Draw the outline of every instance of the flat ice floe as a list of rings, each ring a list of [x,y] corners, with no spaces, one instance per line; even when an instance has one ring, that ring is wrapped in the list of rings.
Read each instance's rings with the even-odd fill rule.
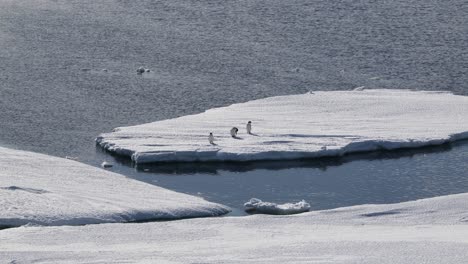
[[[6,262],[33,263],[37,262],[64,263],[240,263],[379,263],[387,264],[416,263],[436,264],[445,263],[465,263],[468,258],[468,194],[461,194],[402,203],[386,205],[364,205],[312,212],[290,216],[273,216],[257,215],[245,217],[227,217],[192,219],[177,221],[136,224],[108,224],[83,226],[37,227],[23,227],[4,230],[0,231],[0,259]]]
[[[127,178],[121,175],[79,163],[75,161],[34,153],[4,148],[0,148],[0,227],[18,226],[27,224],[52,225],[77,225],[110,222],[123,222],[143,220],[171,219],[221,215],[227,213],[229,209],[221,205],[208,202],[200,198],[175,192]]]
[[[176,161],[239,161],[292,159],[342,155],[347,153],[385,149],[408,148],[439,144],[468,137],[468,97],[454,95],[450,93],[401,90],[362,90],[358,91],[321,91],[304,94],[273,97],[209,110],[203,113],[135,126],[116,128],[114,132],[101,134],[96,140],[98,144],[108,151],[129,157],[137,163]],[[229,131],[233,127],[239,128],[238,138],[232,138]],[[252,121],[252,136],[246,133],[246,123]],[[215,145],[209,144],[208,136],[211,131],[214,135]]]

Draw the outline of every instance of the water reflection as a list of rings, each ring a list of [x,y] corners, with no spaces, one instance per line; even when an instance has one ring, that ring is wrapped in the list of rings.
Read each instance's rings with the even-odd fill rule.
[[[313,210],[372,203],[392,203],[464,192],[468,189],[468,141],[415,149],[360,153],[333,158],[307,160],[224,163],[169,163],[133,166],[129,160],[114,156],[116,165],[112,170],[138,180],[177,191],[202,197],[210,201],[221,203],[233,207],[235,216],[244,214],[242,209],[243,203],[254,197],[267,201],[280,203],[289,202],[296,202],[304,199],[311,204]]]
[[[358,160],[362,160],[371,161],[389,159],[397,159],[407,157],[411,158],[415,155],[422,154],[430,154],[448,152],[455,146],[464,144],[468,144],[468,140],[453,143],[417,148],[410,148],[394,150],[386,150],[363,152],[354,153],[336,157],[327,157],[311,159],[285,160],[275,160],[243,162],[169,162],[145,164],[135,164],[127,157],[121,156],[108,152],[96,145],[97,152],[104,153],[113,157],[116,162],[122,165],[134,168],[139,172],[148,173],[178,175],[201,174],[210,174],[217,175],[221,171],[225,171],[241,173],[256,170],[282,170],[292,168],[308,168],[319,169],[325,171],[328,167],[340,166],[346,163]]]

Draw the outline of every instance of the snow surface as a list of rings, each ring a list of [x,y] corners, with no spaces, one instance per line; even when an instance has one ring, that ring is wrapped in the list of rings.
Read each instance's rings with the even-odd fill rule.
[[[303,200],[299,202],[295,203],[288,203],[277,205],[279,204],[268,202],[264,202],[261,200],[256,198],[252,198],[246,203],[244,205],[245,210],[249,212],[265,214],[281,215],[296,214],[306,212],[310,210],[310,204],[309,204]]]
[[[124,222],[142,220],[171,219],[221,215],[227,213],[229,209],[221,205],[208,202],[200,198],[178,193],[148,184],[127,178],[121,175],[79,163],[75,161],[29,152],[9,149],[0,147],[0,226],[16,226],[28,224],[53,225],[75,225],[110,222]]]
[[[465,263],[468,258],[468,193],[388,205],[364,205],[286,216],[275,216],[257,215],[244,217],[201,218],[167,222],[158,222],[138,224],[107,224],[72,227],[68,226],[52,227],[24,227],[8,229],[0,231],[0,259],[7,262],[20,263],[24,262],[67,263],[387,263],[391,264],[406,263]]]
[[[135,126],[116,128],[113,132],[102,134],[96,139],[97,143],[110,152],[130,157],[137,163],[176,161],[236,161],[292,159],[342,155],[347,153],[385,149],[408,148],[439,144],[468,137],[468,97],[454,95],[450,93],[401,90],[362,90],[358,91],[322,91],[305,94],[273,97],[209,110],[204,113]],[[242,128],[235,139],[230,136],[229,130],[234,126]],[[248,120],[252,121],[252,135],[246,134],[245,127]],[[208,136],[211,131],[215,136],[215,145],[209,144]]]

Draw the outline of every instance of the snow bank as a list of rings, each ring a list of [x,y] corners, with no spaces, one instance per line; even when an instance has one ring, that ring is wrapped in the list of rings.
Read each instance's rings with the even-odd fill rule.
[[[144,183],[129,179],[121,175],[82,164],[75,161],[29,152],[0,148],[0,226],[18,226],[30,223],[44,225],[76,225],[109,222],[124,222],[142,220],[171,219],[221,215],[226,213],[230,210],[223,206],[208,202],[203,199],[171,191]]]
[[[246,217],[230,217],[191,219],[178,221],[137,224],[108,224],[73,227],[24,227],[0,231],[0,259],[7,262],[94,263],[98,262],[109,263],[381,263],[385,264],[414,263],[438,264],[443,263],[465,263],[468,256],[468,194],[461,194],[398,204],[386,205],[370,205],[358,206],[286,216],[273,216],[257,215]]]
[[[256,198],[251,198],[248,202],[244,204],[244,207],[247,212],[250,212],[264,214],[283,215],[296,214],[306,212],[310,210],[310,204],[309,204],[303,200],[299,202],[295,203],[288,203],[277,205],[279,204],[268,202],[264,202]]]
[[[341,155],[346,153],[384,149],[408,148],[439,144],[468,137],[468,97],[442,92],[410,91],[406,90],[363,90],[361,91],[333,91],[274,97],[209,110],[204,113],[130,127],[116,128],[114,132],[102,134],[95,140],[99,145],[110,152],[130,157],[137,163],[176,161],[238,161],[291,159]],[[228,132],[234,126],[240,128],[237,138],[232,138]],[[246,134],[245,125],[252,120],[252,135]],[[208,136],[211,131],[215,136],[215,145],[209,144]]]

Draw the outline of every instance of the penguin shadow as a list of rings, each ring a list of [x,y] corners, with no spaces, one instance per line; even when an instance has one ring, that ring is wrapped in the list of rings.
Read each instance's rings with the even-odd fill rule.
[[[243,138],[236,136],[232,136],[232,138],[239,140],[245,140]]]
[[[260,135],[253,133],[248,133],[248,135],[259,137],[260,137]]]
[[[218,146],[218,144],[214,143],[210,143],[210,145],[214,146]]]

